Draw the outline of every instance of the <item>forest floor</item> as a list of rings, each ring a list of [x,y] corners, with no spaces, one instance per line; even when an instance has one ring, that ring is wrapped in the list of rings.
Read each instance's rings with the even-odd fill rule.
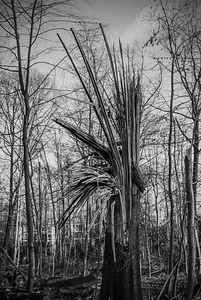
[[[185,295],[186,277],[187,276],[183,274],[179,274],[178,277],[175,289],[174,290],[174,296],[170,297],[165,293],[165,289],[167,280],[168,280],[168,276],[163,273],[158,276],[153,276],[149,277],[143,276],[142,281],[142,288],[144,300],[158,300],[160,295],[160,300],[166,300],[170,299],[179,300],[183,300]]]
[[[34,284],[34,293],[30,294],[27,294],[25,288],[25,277],[23,277],[23,273],[28,271],[28,265],[20,269],[24,271],[20,273],[13,269],[6,270],[0,277],[0,300],[50,300],[48,299],[56,300],[98,300],[101,286],[101,272],[94,271],[85,277],[76,275],[61,276],[62,270],[57,272],[57,276],[51,277],[36,278]],[[186,276],[184,273],[180,273],[175,284],[174,292],[174,296],[168,298],[163,291],[168,278],[165,270],[157,266],[157,268],[149,278],[145,273],[142,277],[142,288],[144,300],[158,300],[160,295],[160,300],[166,300],[170,299],[179,300],[183,300],[185,295],[184,295],[186,283]],[[198,293],[196,299],[197,300],[201,299],[201,284],[198,287]]]
[[[35,292],[31,294],[27,294],[24,288],[20,287],[15,284],[11,285],[8,281],[4,280],[5,285],[0,288],[0,299],[2,300],[6,299],[11,300],[77,300],[98,300],[98,296],[100,291],[101,283],[101,276],[88,275],[84,277],[78,276],[63,276],[51,277],[47,279],[38,279],[35,284]],[[184,299],[184,293],[186,282],[186,277],[184,274],[180,274],[178,277],[176,293],[176,297],[169,298],[161,292],[163,289],[165,283],[167,279],[167,275],[161,273],[160,275],[149,277],[143,276],[142,281],[142,287],[144,300],[157,300],[160,294],[162,294],[160,300],[167,299]],[[200,297],[195,299],[201,299]]]

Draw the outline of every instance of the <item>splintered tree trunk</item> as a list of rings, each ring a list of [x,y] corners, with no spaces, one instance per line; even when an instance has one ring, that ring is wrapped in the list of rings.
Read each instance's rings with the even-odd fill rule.
[[[107,227],[105,237],[104,261],[103,266],[102,282],[101,287],[100,296],[99,300],[128,300],[129,294],[129,286],[132,287],[131,265],[129,262],[128,253],[129,255],[128,248],[124,246],[123,241],[120,241],[121,232],[121,228],[122,220],[119,212],[119,208],[118,201],[116,201],[115,206],[115,223],[119,225],[114,229],[116,229],[115,240],[115,258],[114,255],[112,241],[113,240],[112,233],[111,210],[111,206],[109,203],[108,212],[107,223]]]
[[[117,242],[115,243],[116,249],[116,262],[114,262],[114,258],[112,248],[112,240],[111,233],[107,227],[105,238],[105,246],[104,257],[103,272],[101,289],[100,296],[99,300],[107,300],[111,299],[116,300],[125,300],[129,299],[128,296],[128,286],[131,285],[131,276],[130,267],[128,261],[128,254],[127,250],[125,250],[123,245]]]
[[[140,194],[136,187],[133,187],[133,198],[132,217],[135,221],[130,223],[129,234],[129,243],[125,244],[122,227],[122,216],[118,199],[115,204],[115,237],[115,254],[114,252],[114,248],[112,244],[113,237],[112,236],[111,207],[109,205],[108,213],[107,226],[105,238],[105,244],[104,257],[103,272],[100,296],[100,300],[141,300],[143,299],[141,287],[140,257],[139,225],[139,206]]]
[[[185,163],[186,185],[186,191],[187,213],[187,227],[188,249],[188,279],[186,293],[185,300],[189,300],[192,299],[194,283],[195,283],[195,248],[196,250],[195,241],[195,236],[194,219],[195,215],[194,200],[193,188],[192,173],[191,152],[191,147],[187,150],[185,158]]]

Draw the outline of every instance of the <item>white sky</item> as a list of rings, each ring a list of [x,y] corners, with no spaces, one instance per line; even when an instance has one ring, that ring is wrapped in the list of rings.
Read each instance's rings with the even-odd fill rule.
[[[120,37],[123,42],[132,42],[135,38],[142,37],[142,36],[146,30],[144,25],[140,21],[140,17],[146,9],[150,7],[152,3],[152,0],[75,0],[78,6],[83,12],[84,15],[88,15],[97,18],[99,18],[101,22],[106,22],[111,26],[110,28],[114,35],[118,38]]]

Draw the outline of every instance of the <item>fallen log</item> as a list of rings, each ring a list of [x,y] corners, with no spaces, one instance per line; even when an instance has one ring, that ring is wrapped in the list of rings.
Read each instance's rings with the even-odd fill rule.
[[[63,279],[63,278],[59,280],[53,281],[51,280],[49,283],[48,281],[42,286],[47,287],[54,288],[67,287],[71,287],[76,286],[77,288],[81,288],[83,286],[84,289],[84,284],[89,283],[90,283],[90,285],[94,284],[96,281],[97,280],[95,276],[91,275],[87,275],[89,276],[82,277],[78,277],[67,279]]]

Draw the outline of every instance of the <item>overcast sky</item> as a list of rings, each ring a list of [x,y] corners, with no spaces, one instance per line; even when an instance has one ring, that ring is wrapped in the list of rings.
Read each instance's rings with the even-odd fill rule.
[[[120,36],[121,40],[125,40],[126,42],[130,42],[130,39],[140,36],[144,30],[143,26],[139,20],[139,16],[145,11],[145,9],[151,7],[152,0],[86,0],[88,1],[82,0],[77,0],[78,7],[80,4],[84,14],[96,17],[110,24],[112,32],[118,37]]]

